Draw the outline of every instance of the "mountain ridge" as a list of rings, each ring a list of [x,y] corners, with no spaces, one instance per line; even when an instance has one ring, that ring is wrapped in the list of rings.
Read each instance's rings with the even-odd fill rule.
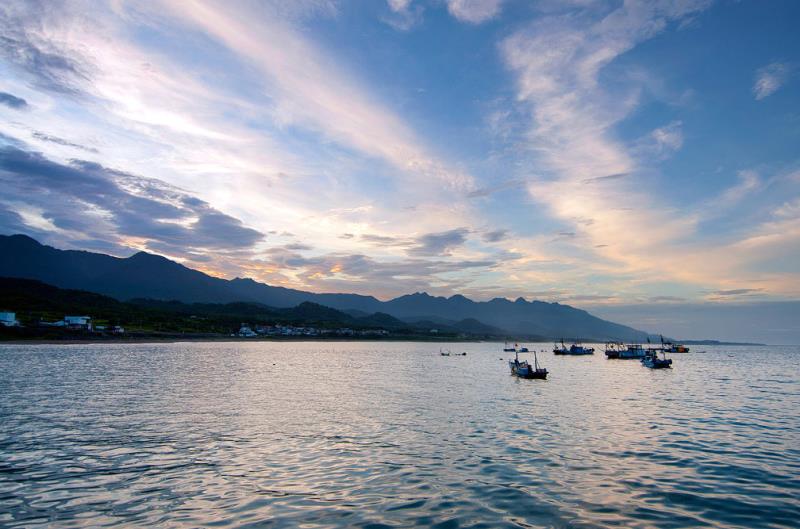
[[[371,296],[343,293],[315,293],[261,283],[250,278],[224,279],[210,276],[159,255],[141,251],[124,258],[80,250],[62,250],[44,245],[27,235],[0,235],[0,276],[34,279],[60,287],[94,292],[122,300],[141,298],[181,301],[187,303],[217,303],[254,302],[277,308],[291,308],[307,301],[342,311],[355,310],[371,314],[383,313],[399,319],[436,317],[455,322],[469,320],[516,335],[537,335],[551,338],[644,341],[649,333],[596,317],[584,310],[561,304],[535,300],[495,298],[488,301],[474,301],[460,294],[447,297],[418,292],[383,301]]]

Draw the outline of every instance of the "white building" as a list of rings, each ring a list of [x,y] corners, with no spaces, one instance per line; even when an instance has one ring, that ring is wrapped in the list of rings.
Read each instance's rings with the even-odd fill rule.
[[[248,324],[242,323],[239,331],[238,334],[241,337],[253,337],[257,336],[256,332],[253,331]]]
[[[0,312],[0,324],[7,327],[15,327],[20,325],[19,321],[17,320],[14,312]]]
[[[64,326],[74,329],[81,329],[92,330],[92,321],[90,316],[64,316]]]

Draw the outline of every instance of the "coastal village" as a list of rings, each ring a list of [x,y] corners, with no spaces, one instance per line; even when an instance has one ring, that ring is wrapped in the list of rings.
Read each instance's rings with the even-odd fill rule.
[[[37,327],[44,327],[61,328],[66,330],[92,332],[108,332],[116,334],[124,334],[125,330],[122,326],[116,325],[110,325],[103,323],[95,324],[91,316],[83,316],[65,315],[63,319],[54,321],[47,321],[41,320],[35,323]],[[15,312],[7,311],[2,311],[0,314],[0,325],[7,327],[24,327],[17,318]]]
[[[327,329],[310,326],[274,325],[259,325],[253,326],[243,323],[238,332],[230,335],[248,338],[253,338],[261,336],[282,337],[317,337],[326,336],[349,337],[380,337],[389,335],[388,331],[384,329],[367,329],[359,330],[348,328]]]
[[[376,338],[388,336],[390,331],[383,329],[354,329],[346,327],[338,328],[320,328],[312,326],[274,325],[252,325],[248,323],[241,323],[238,331],[230,333],[231,337],[247,338],[268,337],[369,337]],[[110,325],[104,322],[96,323],[92,316],[82,315],[65,315],[62,320],[50,321],[39,320],[32,326],[40,328],[52,328],[85,333],[123,335],[126,333],[125,328],[119,325]],[[1,311],[0,316],[0,325],[11,328],[23,328],[24,326],[17,318],[16,313],[11,311]]]

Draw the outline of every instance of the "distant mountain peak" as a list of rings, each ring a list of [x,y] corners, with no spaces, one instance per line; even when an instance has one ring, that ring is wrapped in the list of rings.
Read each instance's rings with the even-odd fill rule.
[[[139,251],[127,258],[130,261],[146,262],[157,263],[168,263],[179,266],[184,266],[178,263],[158,254],[152,254],[145,251]]]
[[[316,318],[330,310],[355,311],[360,314],[385,313],[388,317],[429,321],[432,329],[440,325],[454,325],[484,333],[545,337],[573,336],[578,338],[644,340],[646,333],[598,318],[585,311],[566,305],[524,300],[521,296],[514,301],[499,297],[487,302],[477,302],[457,293],[449,297],[432,296],[426,292],[417,292],[383,302],[369,296],[339,293],[315,293],[270,285],[248,278],[225,279],[213,277],[159,255],[142,251],[123,259],[99,253],[61,250],[43,245],[26,235],[0,236],[0,276],[35,279],[63,288],[85,290],[110,296],[120,300],[143,298],[158,300],[179,300],[185,303],[255,303],[278,308],[296,308],[298,312],[307,312]]]

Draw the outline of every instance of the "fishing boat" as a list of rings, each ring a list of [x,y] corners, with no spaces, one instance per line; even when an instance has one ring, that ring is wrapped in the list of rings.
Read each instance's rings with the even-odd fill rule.
[[[690,352],[689,348],[684,345],[674,343],[669,341],[665,342],[662,335],[661,337],[661,343],[663,351],[669,353],[688,353]]]
[[[510,347],[509,343],[507,342],[506,341],[503,350],[503,352],[516,352],[516,347]]]
[[[557,342],[554,346],[553,353],[557,355],[590,355],[594,353],[594,348],[586,347],[576,342],[567,348],[562,339],[560,347]]]
[[[618,359],[620,352],[626,346],[621,342],[606,342],[604,349],[605,356],[609,359]]]
[[[527,361],[520,361],[517,352],[513,361],[509,359],[509,365],[512,375],[522,378],[529,379],[546,379],[548,373],[547,369],[540,367],[538,363],[538,359],[534,350],[534,364],[532,365]]]
[[[642,359],[646,355],[646,351],[641,344],[628,344],[624,349],[620,349],[617,358],[622,359]]]
[[[641,360],[642,364],[646,367],[653,369],[658,369],[671,368],[672,360],[666,358],[664,351],[662,349],[662,358],[658,358],[658,350],[651,348]]]
[[[519,352],[525,353],[530,351],[529,350],[528,348],[523,346],[519,348]]]
[[[451,356],[451,352],[448,350],[447,352],[443,351],[440,347],[440,355],[443,356]]]

